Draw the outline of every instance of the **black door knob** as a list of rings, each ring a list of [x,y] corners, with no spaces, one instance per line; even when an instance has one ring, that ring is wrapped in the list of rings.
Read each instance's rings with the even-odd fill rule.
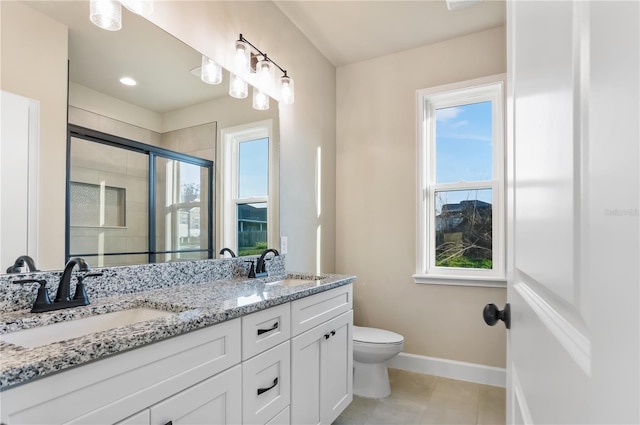
[[[508,302],[505,306],[503,310],[499,310],[499,309],[495,304],[491,303],[485,306],[483,310],[483,316],[484,320],[488,325],[493,326],[501,319],[504,323],[506,328],[510,330],[510,305]]]

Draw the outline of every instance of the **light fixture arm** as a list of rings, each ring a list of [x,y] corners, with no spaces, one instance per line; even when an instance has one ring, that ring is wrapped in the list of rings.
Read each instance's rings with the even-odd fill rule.
[[[287,76],[287,71],[285,70],[281,67],[274,61],[259,49],[240,34],[239,37],[239,41],[247,43],[250,46],[261,56],[265,59],[264,60],[269,62],[276,66],[284,75],[286,78]]]

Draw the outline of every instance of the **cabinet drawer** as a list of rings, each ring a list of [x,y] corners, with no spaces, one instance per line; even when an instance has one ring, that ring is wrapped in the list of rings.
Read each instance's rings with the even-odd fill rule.
[[[352,297],[352,285],[350,284],[333,289],[308,297],[297,300],[292,302],[291,306],[292,336],[298,335],[339,315],[352,309],[353,302]]]
[[[290,404],[290,342],[287,341],[265,352],[250,359],[242,364],[243,374],[242,378],[243,406],[243,424],[265,424]]]
[[[269,421],[266,425],[289,425],[291,424],[290,419],[290,409],[291,408],[287,407],[275,417]]]
[[[246,360],[279,344],[289,339],[291,335],[290,328],[290,307],[288,303],[261,311],[242,317],[242,359]]]
[[[177,425],[188,425],[239,424],[241,419],[241,367],[238,365],[183,391],[151,408],[151,425],[164,425],[170,423]]]

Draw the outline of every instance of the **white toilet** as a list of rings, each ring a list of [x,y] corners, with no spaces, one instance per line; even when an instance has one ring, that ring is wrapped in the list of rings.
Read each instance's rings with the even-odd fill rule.
[[[390,393],[390,386],[386,362],[401,352],[404,346],[404,339],[402,335],[390,331],[374,328],[353,326],[353,335],[354,371],[353,393],[358,396],[373,398],[380,398],[387,397]]]

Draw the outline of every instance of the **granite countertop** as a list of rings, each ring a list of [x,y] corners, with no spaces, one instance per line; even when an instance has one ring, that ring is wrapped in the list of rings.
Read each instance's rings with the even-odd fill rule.
[[[286,278],[319,279],[308,275],[290,274],[258,279],[221,280],[203,284],[187,284],[171,288],[143,291],[132,294],[101,298],[92,301],[91,305],[35,314],[25,310],[2,313],[0,321],[0,391],[60,371],[111,355],[198,329],[354,282],[355,277],[342,275],[323,275],[321,280],[314,280],[297,286],[272,285],[268,283]],[[2,340],[2,335],[11,332],[99,314],[129,309],[143,307],[170,311],[176,314],[32,348],[17,346]]]

